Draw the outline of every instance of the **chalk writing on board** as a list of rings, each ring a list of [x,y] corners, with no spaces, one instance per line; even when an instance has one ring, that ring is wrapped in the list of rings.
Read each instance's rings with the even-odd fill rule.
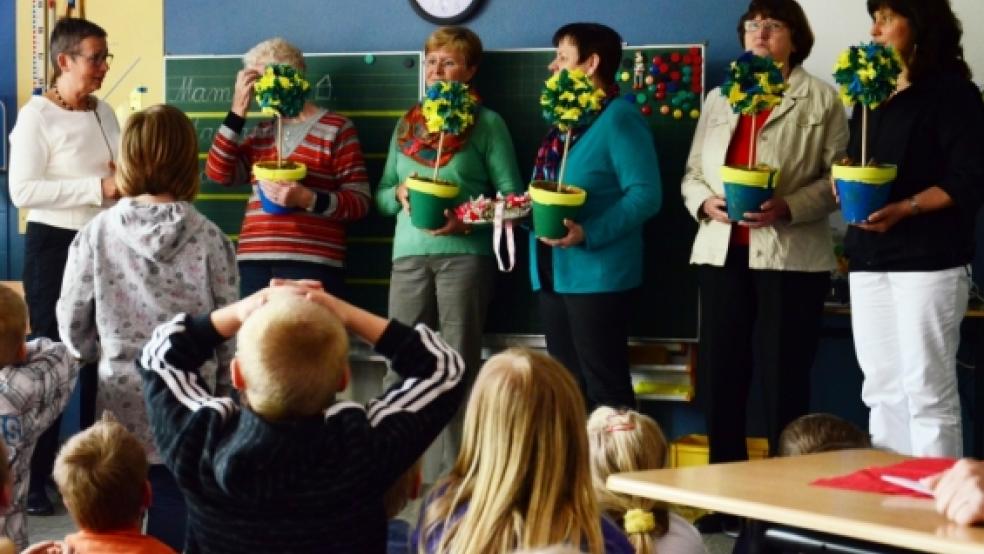
[[[176,88],[170,98],[170,102],[175,103],[203,104],[210,103],[231,103],[233,90],[232,87],[226,86],[208,87],[210,86],[198,86],[195,82],[195,77],[189,76],[182,77],[180,86]]]
[[[315,99],[321,101],[329,101],[332,97],[332,82],[330,74],[326,73],[315,85]]]

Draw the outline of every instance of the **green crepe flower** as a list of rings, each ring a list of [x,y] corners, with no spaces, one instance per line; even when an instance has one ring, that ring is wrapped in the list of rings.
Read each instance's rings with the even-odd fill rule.
[[[556,125],[561,132],[565,132],[572,128],[588,125],[600,111],[602,107],[602,102],[606,96],[604,91],[595,87],[592,81],[584,72],[579,69],[570,70],[564,69],[547,79],[540,97],[540,102],[544,119],[552,125]]]
[[[467,84],[455,81],[437,81],[427,89],[421,108],[429,133],[436,133],[441,132],[456,135],[460,134],[474,123],[478,105]]]
[[[311,88],[308,82],[299,71],[289,65],[283,64],[272,64],[266,66],[263,74],[256,82],[254,86],[255,98],[263,113],[291,118],[300,114]]]
[[[834,69],[835,82],[839,85],[840,96],[845,105],[851,106],[858,102],[872,110],[889,98],[896,88],[898,77],[902,70],[902,61],[897,51],[890,46],[885,46],[872,42],[850,47],[841,53]]]
[[[749,51],[744,53],[731,63],[728,77],[721,87],[721,93],[728,101],[734,113],[752,115],[774,107],[780,103],[783,94],[788,87],[783,78],[781,71],[781,65],[770,58],[756,55]]]

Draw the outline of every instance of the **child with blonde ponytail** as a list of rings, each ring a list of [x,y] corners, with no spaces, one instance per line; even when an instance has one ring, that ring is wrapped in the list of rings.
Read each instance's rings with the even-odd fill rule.
[[[462,447],[452,471],[434,485],[434,492],[426,503],[415,539],[419,553],[433,554],[457,553],[484,554],[505,554],[516,550],[567,544],[593,554],[633,553],[633,549],[616,525],[600,515],[591,485],[583,398],[570,372],[550,356],[523,349],[509,349],[490,358],[479,372],[465,411]]]
[[[592,413],[587,423],[592,481],[601,512],[622,524],[637,554],[669,553],[676,554],[706,554],[707,550],[696,528],[677,514],[670,512],[663,503],[650,499],[611,492],[604,485],[609,474],[664,468],[667,461],[667,442],[658,424],[649,417],[633,411],[601,406]]]

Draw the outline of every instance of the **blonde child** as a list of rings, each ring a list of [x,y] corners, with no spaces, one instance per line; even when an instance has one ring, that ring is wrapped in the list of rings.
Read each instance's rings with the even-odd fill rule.
[[[140,441],[106,411],[100,421],[70,438],[61,449],[55,461],[54,478],[64,503],[79,531],[65,537],[64,542],[47,541],[32,546],[31,552],[43,553],[70,552],[77,554],[98,554],[110,552],[126,552],[132,554],[174,554],[174,550],[158,540],[141,533],[142,517],[151,502],[151,486],[148,480],[148,463],[145,451]]]
[[[783,457],[847,449],[872,447],[870,435],[852,423],[837,416],[826,413],[815,413],[802,416],[791,422],[784,428],[779,438],[778,455]]]
[[[325,294],[314,281],[272,287],[203,317],[182,314],[156,329],[138,361],[157,445],[168,467],[174,472],[190,506],[188,552],[385,552],[387,521],[383,495],[420,456],[454,414],[463,396],[463,364],[459,355],[426,326],[409,327],[379,317]],[[349,382],[347,329],[373,345],[405,379],[365,406],[334,398]],[[238,332],[238,350],[231,365],[233,385],[240,391],[243,407],[226,398],[216,398],[203,388],[197,371],[216,346]]]
[[[182,311],[205,313],[238,299],[238,277],[233,246],[219,228],[196,210],[192,203],[199,189],[198,142],[193,125],[181,111],[168,105],[156,105],[130,116],[123,131],[117,185],[124,198],[82,228],[70,247],[57,313],[60,335],[71,351],[87,362],[99,361],[96,412],[108,410],[117,415],[124,426],[136,435],[144,446],[151,464],[150,477],[157,498],[148,513],[147,531],[177,550],[182,550],[185,536],[185,505],[180,493],[153,444],[135,360],[155,327]],[[221,394],[229,390],[228,364],[233,352],[232,345],[225,345],[202,367],[202,375],[209,388]]]
[[[29,480],[30,460],[38,438],[52,423],[63,410],[68,402],[79,372],[79,364],[64,345],[42,337],[25,343],[28,326],[27,306],[19,294],[4,285],[0,285],[0,419],[3,423],[2,441],[6,447],[5,463],[9,462],[11,479],[2,481],[10,486],[9,508],[0,512],[0,534],[14,540],[19,550],[28,545],[27,524],[24,511]]]
[[[707,550],[697,529],[682,517],[668,510],[666,505],[651,499],[611,492],[604,486],[608,476],[614,473],[664,468],[667,463],[667,441],[659,426],[652,418],[634,411],[601,407],[596,409],[589,418],[587,425],[591,463],[592,483],[602,511],[616,521],[621,523],[637,554],[667,553],[680,554],[706,554]]]
[[[450,474],[437,482],[424,510],[417,540],[420,553],[502,553],[566,543],[593,553],[632,553],[631,547],[616,526],[600,516],[591,486],[583,400],[580,391],[570,372],[550,356],[523,349],[509,349],[490,358],[479,372],[465,412],[462,449]]]

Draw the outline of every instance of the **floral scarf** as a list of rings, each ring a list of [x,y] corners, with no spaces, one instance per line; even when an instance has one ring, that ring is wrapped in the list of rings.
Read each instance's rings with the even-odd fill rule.
[[[397,144],[402,153],[423,165],[433,167],[442,167],[448,164],[455,154],[464,147],[472,129],[476,126],[481,100],[473,89],[469,91],[476,105],[476,122],[468,127],[459,136],[446,133],[443,140],[440,160],[435,160],[441,133],[429,133],[420,103],[411,108],[401,119],[398,124],[396,134]]]

